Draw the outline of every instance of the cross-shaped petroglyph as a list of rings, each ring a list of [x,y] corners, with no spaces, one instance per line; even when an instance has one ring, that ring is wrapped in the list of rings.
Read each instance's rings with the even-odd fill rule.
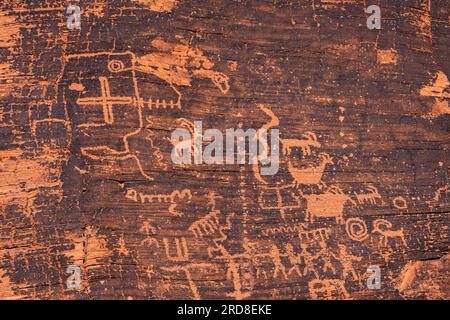
[[[121,97],[119,96],[115,97],[111,96],[109,81],[106,77],[100,76],[99,79],[101,87],[101,96],[97,97],[79,98],[76,102],[80,105],[102,105],[105,123],[110,124],[114,124],[114,117],[113,106],[116,104],[132,104],[134,98],[130,97]]]

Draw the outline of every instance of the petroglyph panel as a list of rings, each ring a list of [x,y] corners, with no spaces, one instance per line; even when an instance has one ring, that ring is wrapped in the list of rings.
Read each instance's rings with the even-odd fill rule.
[[[376,1],[381,10],[381,28],[368,29],[367,1],[346,0],[326,1],[128,0],[76,1],[81,10],[80,29],[67,29],[67,2],[62,0],[23,1],[5,0],[0,3],[0,299],[449,299],[449,235],[450,113],[449,6],[445,0]],[[245,150],[233,149],[232,156],[250,158],[250,139],[258,145],[257,163],[173,163],[173,149],[197,152],[195,123],[224,134],[229,128],[249,132]],[[263,175],[265,156],[279,151],[275,174]],[[175,141],[171,134],[181,128],[195,139]],[[380,270],[380,288],[369,286],[375,270]],[[200,140],[200,147],[210,147],[218,140]],[[279,131],[278,149],[273,146],[274,129]]]

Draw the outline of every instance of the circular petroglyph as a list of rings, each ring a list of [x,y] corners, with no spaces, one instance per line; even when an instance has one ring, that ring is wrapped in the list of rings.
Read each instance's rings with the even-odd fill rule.
[[[400,209],[407,209],[408,207],[407,201],[402,197],[400,196],[393,198],[393,204],[395,208]]]
[[[108,68],[110,72],[118,72],[123,71],[125,67],[123,62],[119,60],[111,60],[108,64]]]
[[[346,231],[349,237],[353,240],[357,241],[361,241],[365,240],[368,236],[367,226],[366,225],[364,221],[360,218],[349,218],[346,222]]]

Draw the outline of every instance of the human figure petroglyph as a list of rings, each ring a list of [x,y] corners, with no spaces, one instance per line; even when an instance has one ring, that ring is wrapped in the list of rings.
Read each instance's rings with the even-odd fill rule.
[[[227,280],[231,280],[233,284],[234,290],[232,293],[229,293],[226,295],[232,297],[238,300],[247,298],[251,296],[251,292],[247,291],[243,291],[242,281],[240,271],[241,266],[240,265],[239,260],[243,258],[246,259],[251,259],[251,255],[247,252],[242,254],[230,254],[226,248],[222,245],[217,245],[216,247],[210,248],[209,253],[211,257],[217,259],[221,260],[225,260],[227,265],[227,273],[226,271]]]
[[[201,295],[196,284],[193,279],[191,269],[196,270],[209,270],[216,269],[216,268],[213,264],[207,263],[189,263],[191,264],[169,267],[161,267],[161,270],[167,271],[173,273],[180,272],[180,271],[184,273],[190,289],[193,295],[195,300],[199,300],[201,299]]]
[[[319,244],[320,249],[319,250],[314,256],[315,259],[321,259],[323,263],[323,265],[322,269],[325,274],[329,271],[331,271],[334,275],[336,272],[336,270],[331,260],[331,258],[333,258],[339,261],[339,259],[328,247],[326,242],[322,240],[320,240],[318,244]]]
[[[274,267],[273,278],[276,279],[277,277],[280,272],[286,281],[288,279],[288,275],[286,271],[286,268],[283,263],[281,259],[281,254],[277,246],[276,245],[272,245],[270,252],[271,258],[273,259]]]
[[[392,226],[392,223],[384,219],[378,219],[373,222],[373,228],[372,233],[378,233],[381,235],[382,239],[381,239],[385,247],[389,246],[388,245],[389,238],[400,238],[400,239],[405,247],[407,247],[407,244],[405,240],[403,228],[400,228],[396,230],[391,230]]]
[[[343,279],[347,279],[346,278],[349,273],[353,278],[354,281],[359,280],[359,278],[355,271],[354,267],[353,266],[353,261],[360,262],[362,259],[362,257],[358,257],[353,255],[348,254],[347,249],[345,245],[338,245],[339,251],[339,260],[343,267],[343,271],[342,273]]]
[[[300,271],[301,257],[300,255],[295,252],[293,247],[292,244],[288,243],[285,246],[286,250],[286,254],[290,263],[292,266],[288,271],[288,276],[292,276],[290,275],[295,272],[299,277],[302,277],[302,272]]]
[[[300,250],[299,257],[304,260],[304,265],[303,276],[307,276],[309,272],[310,273],[313,273],[316,278],[319,278],[319,275],[314,266],[315,266],[315,255],[312,255],[308,250],[308,245],[305,243],[300,243],[300,247],[301,251]]]
[[[151,226],[150,221],[144,221],[142,227],[138,230],[145,233],[145,239],[141,241],[141,245],[148,245],[150,248],[153,244],[154,245],[158,248],[159,248],[159,242],[152,236],[155,236],[157,232],[156,228],[152,225]]]
[[[302,195],[307,201],[307,210],[306,221],[310,222],[314,222],[315,218],[327,218],[332,217],[336,218],[336,222],[340,224],[344,223],[343,217],[345,204],[349,202],[354,205],[357,204],[337,186],[333,186],[324,193],[320,194]]]

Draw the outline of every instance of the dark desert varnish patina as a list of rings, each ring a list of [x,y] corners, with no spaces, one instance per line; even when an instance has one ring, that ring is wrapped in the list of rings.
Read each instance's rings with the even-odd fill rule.
[[[0,6],[0,299],[450,299],[449,274],[449,73],[449,6],[446,0],[359,1],[355,0],[243,1],[217,0],[138,0],[74,1],[81,9],[81,29],[67,29],[67,2],[4,0]],[[224,133],[228,128],[280,130],[280,161],[277,175],[262,176],[258,164],[173,164],[171,133],[177,128],[191,129],[195,120]],[[366,8],[373,3],[381,8],[381,29],[368,30]],[[380,271],[380,288],[367,287],[376,269]],[[69,286],[74,270],[79,270],[79,286]]]

